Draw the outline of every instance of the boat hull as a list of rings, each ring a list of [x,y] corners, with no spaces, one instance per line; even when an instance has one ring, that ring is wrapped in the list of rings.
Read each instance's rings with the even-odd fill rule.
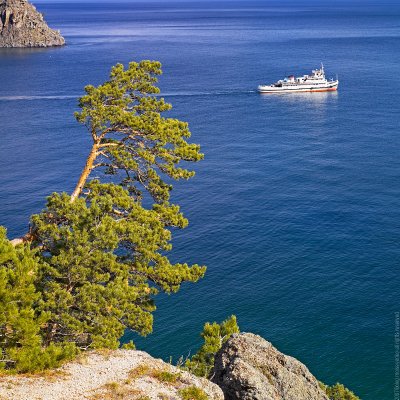
[[[277,94],[287,93],[310,92],[324,92],[337,91],[339,83],[337,80],[333,82],[329,82],[326,86],[318,86],[320,87],[313,86],[303,85],[305,86],[297,85],[289,86],[282,87],[270,85],[261,85],[257,88],[259,93],[272,94],[276,93]]]

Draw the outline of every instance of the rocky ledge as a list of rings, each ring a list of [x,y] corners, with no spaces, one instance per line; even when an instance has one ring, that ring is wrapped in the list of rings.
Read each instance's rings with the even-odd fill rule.
[[[328,400],[327,396],[321,389],[317,380],[309,371],[306,366],[296,359],[280,352],[268,342],[259,336],[249,333],[243,333],[232,336],[223,346],[216,356],[215,360],[213,382],[223,389],[225,400]]]
[[[77,361],[71,362],[56,370],[47,372],[36,376],[5,376],[0,378],[0,399],[27,400],[69,400],[74,399],[101,400],[110,399],[133,400],[187,400],[191,399],[200,400],[223,400],[224,396],[220,388],[206,379],[196,377],[158,359],[154,359],[145,352],[130,350],[117,350],[100,353],[93,352],[85,354]]]
[[[37,11],[35,7],[26,0],[0,0],[0,47],[42,47],[61,46],[66,43],[60,32],[49,28],[44,19],[42,14]]]
[[[330,400],[320,387],[318,381],[301,362],[280,352],[268,342],[259,336],[248,333],[240,333],[232,336],[216,355],[211,381],[191,374],[140,351],[130,350],[121,350],[85,353],[75,360],[54,371],[47,371],[38,375],[0,376],[0,400],[68,400],[72,399],[103,400],[232,400]],[[333,397],[342,398],[357,399],[353,397]]]

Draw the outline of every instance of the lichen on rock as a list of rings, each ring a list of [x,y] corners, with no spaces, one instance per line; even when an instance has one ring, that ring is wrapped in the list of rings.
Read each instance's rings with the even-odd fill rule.
[[[35,7],[26,0],[0,0],[0,47],[44,47],[61,46],[65,44],[65,39],[61,36],[60,32],[49,28],[41,13],[37,11]]]

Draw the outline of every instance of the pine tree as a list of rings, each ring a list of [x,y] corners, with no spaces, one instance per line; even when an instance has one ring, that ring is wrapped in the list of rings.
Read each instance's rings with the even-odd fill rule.
[[[80,112],[75,113],[77,120],[86,126],[92,139],[92,146],[74,191],[71,195],[55,193],[49,197],[45,208],[40,214],[32,216],[29,234],[9,242],[2,229],[0,239],[0,305],[4,310],[0,317],[0,343],[3,356],[0,361],[1,367],[18,371],[36,370],[57,365],[61,360],[71,357],[76,351],[94,348],[117,348],[126,328],[145,336],[152,331],[155,294],[160,292],[175,293],[184,282],[195,282],[204,276],[205,267],[183,263],[171,263],[166,254],[171,250],[172,229],[183,228],[188,224],[179,207],[169,202],[172,181],[191,178],[195,173],[183,167],[182,163],[199,161],[203,158],[198,145],[186,142],[190,135],[187,123],[161,115],[172,107],[158,96],[157,76],[161,74],[161,63],[152,61],[131,62],[126,70],[121,63],[112,68],[109,80],[98,87],[86,86],[86,94],[79,100]],[[90,176],[95,169],[98,178],[94,179]]]
[[[160,91],[155,85],[162,66],[157,62],[143,61],[139,63],[132,62],[126,70],[120,64],[112,68],[109,81],[97,87],[87,86],[79,103],[81,111],[76,114],[76,119],[87,127],[93,142],[84,168],[72,195],[52,194],[45,209],[41,214],[31,217],[36,247],[40,247],[43,264],[40,291],[43,295],[42,310],[50,315],[45,336],[45,344],[63,342],[66,338],[82,349],[103,347],[114,348],[119,345],[119,339],[127,328],[146,336],[152,329],[152,313],[155,309],[154,296],[160,291],[175,293],[183,282],[195,282],[205,274],[205,267],[183,263],[172,264],[166,254],[171,248],[171,228],[185,228],[188,223],[177,206],[169,203],[172,180],[191,178],[195,174],[179,165],[182,161],[197,161],[203,158],[198,145],[190,144],[185,140],[191,136],[187,123],[175,119],[162,117],[161,113],[170,110],[171,106],[155,96]],[[101,179],[89,180],[94,169]]]
[[[233,315],[221,323],[214,322],[212,323],[207,322],[204,326],[201,336],[203,338],[204,342],[199,350],[191,359],[187,360],[184,366],[185,369],[198,376],[208,378],[214,366],[215,355],[221,348],[224,343],[234,334],[240,332],[239,325],[238,327],[236,316]]]
[[[35,284],[37,280],[37,274],[39,267],[39,261],[34,252],[26,246],[14,248],[7,239],[5,229],[0,226],[0,352],[0,369],[7,369],[19,372],[41,370],[45,368],[58,366],[60,361],[72,357],[75,353],[74,345],[67,343],[54,344],[47,348],[43,347],[41,332],[42,327],[46,325],[49,314],[38,312],[41,295],[36,291]]]

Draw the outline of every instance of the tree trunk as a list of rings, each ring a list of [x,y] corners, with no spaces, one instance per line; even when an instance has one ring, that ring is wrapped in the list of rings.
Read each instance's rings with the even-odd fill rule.
[[[99,147],[100,147],[99,143],[94,143],[90,153],[87,159],[85,166],[83,170],[76,186],[72,194],[71,195],[71,203],[75,201],[77,197],[79,197],[90,174],[93,167],[94,161],[96,160],[98,153]]]
[[[82,191],[90,174],[93,167],[94,162],[98,155],[98,151],[100,147],[100,142],[95,142],[92,147],[91,151],[86,161],[86,163],[76,186],[71,196],[70,202],[72,203],[78,198]],[[31,231],[21,237],[11,240],[10,242],[14,247],[28,242],[32,242],[35,238],[35,233]]]

